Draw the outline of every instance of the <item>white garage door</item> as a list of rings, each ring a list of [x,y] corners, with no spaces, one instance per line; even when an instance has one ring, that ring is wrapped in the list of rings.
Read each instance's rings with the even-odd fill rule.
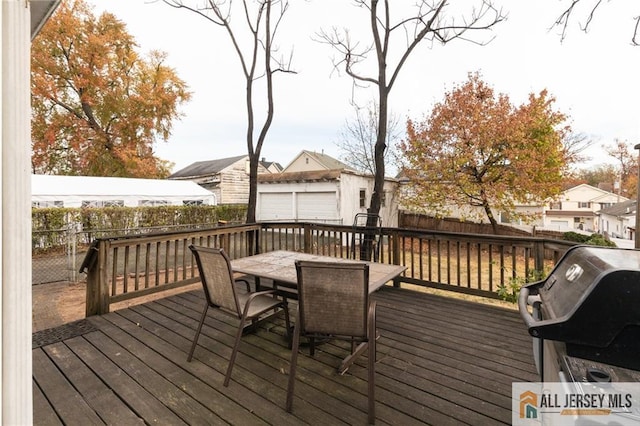
[[[310,220],[333,220],[338,219],[337,197],[335,192],[300,192],[296,194],[297,198],[297,219],[301,221]]]
[[[260,195],[259,211],[256,218],[263,221],[276,220],[284,221],[289,220],[293,220],[293,193],[261,193]]]

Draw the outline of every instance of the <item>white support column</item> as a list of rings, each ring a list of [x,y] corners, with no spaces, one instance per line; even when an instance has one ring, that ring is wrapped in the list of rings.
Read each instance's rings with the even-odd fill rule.
[[[31,335],[32,334],[31,241],[30,199],[31,195],[30,178],[30,9],[28,0],[1,0],[0,22],[1,70],[1,118],[2,138],[0,146],[1,201],[0,208],[2,221],[0,254],[2,258],[1,298],[0,305],[2,350],[1,355],[2,409],[1,416],[3,425],[27,425],[33,422]]]

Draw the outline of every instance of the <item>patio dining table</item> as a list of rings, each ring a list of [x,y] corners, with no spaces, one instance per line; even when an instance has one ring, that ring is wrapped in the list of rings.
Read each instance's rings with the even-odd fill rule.
[[[396,280],[405,270],[406,266],[370,262],[288,251],[272,251],[231,261],[232,271],[254,276],[257,292],[261,288],[260,278],[273,279],[273,288],[281,297],[297,299],[297,275],[295,264],[296,260],[348,263],[369,263],[369,293],[374,292],[391,280]],[[364,341],[352,353],[343,360],[337,370],[339,374],[344,374],[357,357],[365,351],[368,345]]]
[[[232,271],[254,276],[256,280],[256,288],[260,288],[260,278],[273,279],[275,289],[285,293],[290,292],[289,297],[294,296],[297,285],[297,275],[295,265],[296,260],[348,263],[369,263],[369,292],[373,293],[389,281],[396,280],[406,270],[405,266],[340,258],[297,252],[279,250],[231,260]]]

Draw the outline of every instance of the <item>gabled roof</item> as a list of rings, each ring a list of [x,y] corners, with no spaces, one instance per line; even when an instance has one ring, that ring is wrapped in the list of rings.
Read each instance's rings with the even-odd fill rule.
[[[281,164],[277,162],[261,161],[260,162],[263,166],[265,169],[269,169],[272,165],[279,171],[282,171],[283,169],[283,168]]]
[[[602,209],[597,213],[601,214],[606,214],[612,216],[632,216],[636,214],[636,200],[628,200],[616,204],[612,206]]]
[[[618,196],[618,195],[585,183],[583,183],[572,187],[564,191],[563,195],[582,189],[587,189],[598,195],[593,195],[590,199],[581,201],[588,201],[597,202],[602,199],[613,196]],[[626,201],[627,197],[619,196]]]
[[[202,161],[196,162],[176,172],[169,176],[169,179],[180,179],[193,178],[213,175],[221,172],[221,171],[235,163],[249,157],[245,155],[238,156],[214,160]]]
[[[304,155],[306,155],[312,158],[321,165],[324,169],[329,170],[354,170],[344,163],[324,153],[325,152],[320,153],[304,150],[303,149],[287,166],[284,170],[285,170],[292,164],[297,160]]]

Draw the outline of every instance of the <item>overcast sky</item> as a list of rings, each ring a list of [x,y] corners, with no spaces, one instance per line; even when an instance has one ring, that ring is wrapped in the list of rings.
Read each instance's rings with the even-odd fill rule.
[[[587,34],[580,31],[578,21],[585,22],[587,9],[578,10],[566,39],[562,43],[557,30],[549,28],[570,0],[496,0],[496,4],[502,4],[509,17],[491,32],[473,37],[479,40],[493,39],[486,47],[459,40],[441,47],[424,45],[414,51],[391,94],[392,111],[405,122],[406,118],[420,119],[429,113],[434,103],[442,100],[444,92],[465,81],[469,72],[480,72],[484,81],[493,86],[496,92],[508,94],[515,105],[525,102],[529,93],[547,89],[557,99],[556,108],[570,116],[573,129],[595,140],[592,165],[608,160],[600,146],[613,143],[614,138],[640,144],[640,81],[640,48],[630,45],[635,16],[640,15],[640,4],[634,1],[605,2],[595,17]],[[157,144],[157,156],[175,163],[174,172],[194,162],[246,154],[245,129],[244,82],[236,55],[231,49],[228,37],[219,27],[190,12],[174,9],[162,3],[142,0],[111,0],[107,2],[89,1],[96,5],[96,15],[106,9],[126,23],[129,31],[137,40],[143,53],[155,48],[169,53],[167,62],[190,87],[194,98],[182,108],[185,117],[176,122],[170,141]],[[322,151],[339,159],[338,143],[347,120],[353,120],[353,109],[349,104],[352,93],[351,79],[332,71],[332,49],[313,40],[318,30],[349,25],[355,38],[365,40],[356,34],[366,23],[366,14],[347,0],[293,0],[278,42],[283,54],[293,49],[293,67],[298,74],[279,74],[276,79],[276,114],[261,156],[286,166],[302,149]],[[370,99],[369,91],[358,91],[359,102]],[[583,0],[586,6],[594,0]],[[393,7],[402,2],[394,0]]]

